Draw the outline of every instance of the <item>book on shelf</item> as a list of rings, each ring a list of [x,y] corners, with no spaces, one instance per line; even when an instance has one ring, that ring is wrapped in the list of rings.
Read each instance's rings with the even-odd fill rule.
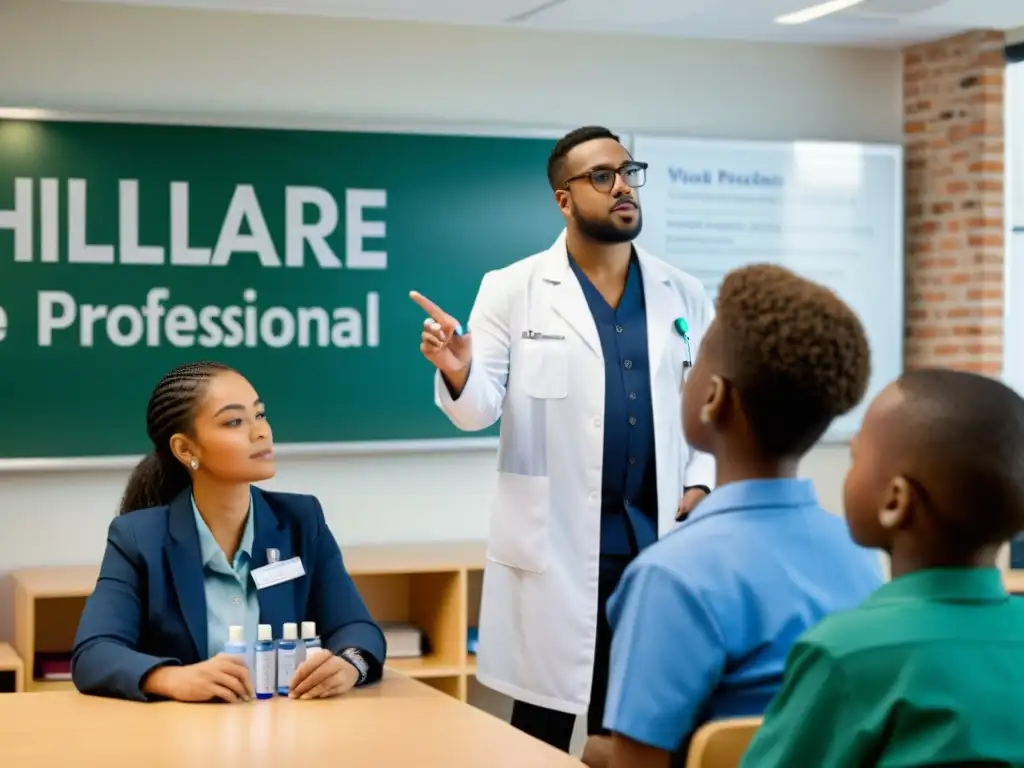
[[[71,672],[71,653],[37,653],[35,660],[34,678],[38,680],[57,681],[67,681],[72,679]]]
[[[385,637],[387,645],[387,657],[392,658],[417,658],[423,656],[425,641],[423,634],[416,626],[407,622],[381,622],[379,625]]]

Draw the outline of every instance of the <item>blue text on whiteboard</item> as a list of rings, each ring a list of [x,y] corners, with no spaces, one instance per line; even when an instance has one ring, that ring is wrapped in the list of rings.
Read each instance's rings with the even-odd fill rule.
[[[669,167],[668,172],[671,183],[685,185],[702,185],[706,186],[717,185],[749,187],[780,187],[785,183],[781,175],[763,173],[759,171],[745,172],[738,172],[721,169],[716,172],[710,170],[692,171],[676,167]]]

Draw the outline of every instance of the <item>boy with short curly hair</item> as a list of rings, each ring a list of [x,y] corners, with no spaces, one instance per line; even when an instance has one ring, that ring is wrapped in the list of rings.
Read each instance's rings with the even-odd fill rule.
[[[1008,595],[995,561],[998,549],[1024,527],[1024,399],[1000,382],[976,374],[946,370],[908,370],[874,400],[852,445],[852,462],[843,492],[846,515],[853,537],[866,546],[879,547],[891,555],[892,579],[854,610],[826,618],[797,642],[787,664],[785,683],[743,761],[750,768],[881,766],[895,768],[946,765],[1024,765],[1024,600]]]
[[[797,637],[829,612],[854,607],[881,583],[880,557],[854,544],[842,519],[821,509],[810,482],[796,478],[799,460],[819,440],[834,419],[855,407],[864,395],[870,372],[870,352],[863,328],[853,311],[830,291],[779,266],[755,265],[729,273],[719,291],[716,317],[707,332],[683,389],[683,429],[690,446],[716,457],[716,488],[677,529],[649,548],[631,564],[608,607],[613,633],[611,678],[604,725],[613,733],[611,761],[614,768],[670,766],[673,754],[684,756],[691,734],[706,720],[762,714],[781,684],[786,655]]]

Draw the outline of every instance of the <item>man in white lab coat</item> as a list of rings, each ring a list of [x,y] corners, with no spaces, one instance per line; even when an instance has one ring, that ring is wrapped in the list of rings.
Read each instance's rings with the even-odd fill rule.
[[[588,711],[588,734],[601,734],[611,637],[604,606],[627,564],[708,493],[715,475],[712,458],[688,449],[680,428],[680,384],[714,311],[700,281],[632,245],[643,224],[637,191],[646,181],[647,164],[634,160],[615,135],[601,127],[583,127],[558,141],[548,161],[548,178],[566,227],[550,249],[484,275],[465,333],[456,320],[417,292],[411,296],[426,312],[420,350],[436,368],[435,401],[457,427],[469,431],[485,429],[501,418],[496,500],[493,506],[482,597],[477,675],[480,682],[515,699],[511,724],[561,749],[568,750],[576,716]]]

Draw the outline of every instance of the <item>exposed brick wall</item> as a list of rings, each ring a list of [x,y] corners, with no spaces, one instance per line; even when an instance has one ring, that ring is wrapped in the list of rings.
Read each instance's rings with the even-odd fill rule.
[[[1003,347],[1004,181],[1005,150],[1003,125],[1004,39],[1003,32],[976,31],[945,40],[908,48],[904,53],[904,71],[906,247],[906,366],[943,366],[997,375],[1001,372]]]

